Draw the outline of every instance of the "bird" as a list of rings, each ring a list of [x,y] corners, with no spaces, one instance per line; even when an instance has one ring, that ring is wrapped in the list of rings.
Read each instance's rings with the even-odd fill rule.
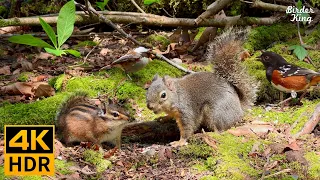
[[[318,85],[320,81],[320,73],[315,71],[297,66],[293,64],[288,63],[282,56],[276,53],[268,51],[265,51],[257,58],[262,62],[266,69],[266,76],[268,80],[274,87],[280,91],[287,93],[291,93],[291,97],[283,101],[283,103],[297,96],[297,92],[304,92],[300,97],[298,103],[304,97],[310,87]]]
[[[130,50],[124,55],[112,62],[111,65],[114,66],[118,67],[125,71],[127,73],[133,73],[138,71],[145,67],[152,59],[151,60],[152,54],[152,53],[151,49],[148,49],[140,46],[132,50]]]

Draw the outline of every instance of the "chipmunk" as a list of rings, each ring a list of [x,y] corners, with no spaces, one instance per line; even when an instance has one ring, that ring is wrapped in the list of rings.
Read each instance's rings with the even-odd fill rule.
[[[97,106],[92,102],[90,100],[85,93],[76,93],[68,98],[62,105],[57,114],[56,119],[58,129],[58,133],[62,136],[62,140],[68,145],[74,142],[90,141],[101,147],[101,143],[106,141],[113,142],[120,150],[121,144],[121,134],[124,127],[129,121],[129,117],[127,112],[119,106],[110,100],[106,106],[106,109],[103,109]]]
[[[242,51],[242,45],[247,34],[248,30],[230,28],[223,33],[210,43],[207,56],[207,60],[214,64],[213,72],[199,72],[190,74],[180,78],[174,78],[167,76],[160,78],[157,74],[153,79],[151,84],[146,93],[147,103],[147,107],[156,113],[163,112],[167,113],[169,117],[175,118],[177,124],[180,132],[180,140],[169,143],[174,147],[186,145],[189,137],[197,130],[201,127],[205,127],[213,131],[217,131],[226,130],[242,119],[245,110],[253,104],[256,98],[257,85],[245,70],[238,57]]]

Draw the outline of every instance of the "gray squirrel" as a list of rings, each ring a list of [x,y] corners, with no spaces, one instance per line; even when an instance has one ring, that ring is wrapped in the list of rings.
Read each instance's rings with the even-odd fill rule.
[[[180,132],[180,140],[169,143],[174,147],[186,145],[189,137],[201,127],[205,127],[212,131],[220,131],[225,130],[233,126],[243,118],[245,110],[249,108],[255,102],[258,85],[248,73],[239,60],[240,55],[243,50],[242,45],[250,29],[243,29],[229,28],[220,35],[212,42],[209,45],[208,51],[206,59],[213,64],[213,72],[199,72],[190,74],[180,78],[173,78],[166,75],[162,78],[157,75],[153,78],[152,82],[146,93],[147,107],[155,113],[165,112],[170,117],[175,119]]]

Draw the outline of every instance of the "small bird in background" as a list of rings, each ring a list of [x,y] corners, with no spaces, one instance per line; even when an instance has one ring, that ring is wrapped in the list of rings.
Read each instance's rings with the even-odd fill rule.
[[[266,69],[266,76],[269,82],[277,89],[283,92],[291,93],[291,97],[279,103],[284,103],[291,99],[296,97],[298,92],[305,91],[300,97],[298,103],[304,97],[310,87],[315,86],[320,82],[320,73],[288,63],[282,56],[276,53],[267,51],[262,53],[262,54],[259,58],[264,65]]]
[[[139,47],[129,51],[124,55],[118,59],[114,61],[113,61],[111,65],[114,66],[118,67],[125,71],[127,73],[133,73],[138,71],[145,67],[152,59],[151,60],[152,55],[152,51],[151,50],[144,47]],[[130,76],[129,77],[131,80]]]

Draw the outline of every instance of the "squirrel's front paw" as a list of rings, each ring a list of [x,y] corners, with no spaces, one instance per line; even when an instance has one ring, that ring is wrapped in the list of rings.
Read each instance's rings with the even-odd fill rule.
[[[169,144],[173,147],[176,147],[183,146],[188,144],[186,139],[181,139],[178,141],[174,141]]]

